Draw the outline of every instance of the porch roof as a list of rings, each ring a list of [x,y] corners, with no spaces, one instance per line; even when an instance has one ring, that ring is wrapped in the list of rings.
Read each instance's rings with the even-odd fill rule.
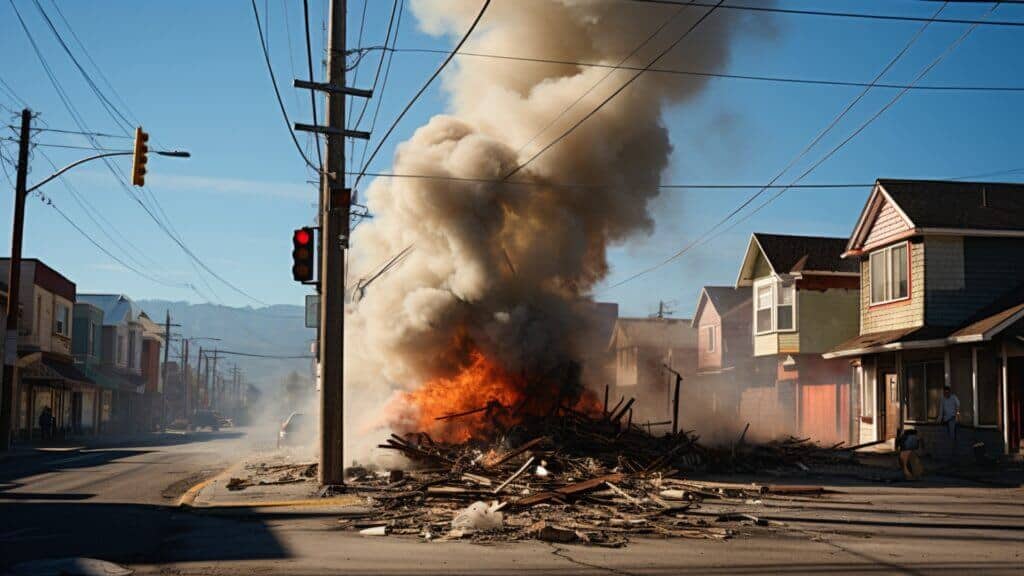
[[[19,375],[21,379],[30,380],[53,381],[66,381],[81,384],[94,384],[95,382],[71,364],[64,363],[47,357],[42,357],[37,360],[19,368]]]
[[[1024,319],[1024,284],[1009,292],[978,312],[960,326],[948,327],[927,326],[865,334],[853,338],[842,343],[823,355],[826,359],[856,356],[864,354],[904,349],[941,347],[950,345],[991,340],[995,336]]]

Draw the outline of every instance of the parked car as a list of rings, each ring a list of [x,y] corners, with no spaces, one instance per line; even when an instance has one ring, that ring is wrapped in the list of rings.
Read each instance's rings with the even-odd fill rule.
[[[220,428],[232,426],[232,421],[215,411],[209,410],[199,410],[191,418],[189,424],[189,428],[193,430],[198,430],[201,428],[208,428],[214,431],[219,431]]]
[[[311,444],[313,440],[313,423],[307,414],[296,412],[292,412],[282,423],[279,431],[277,443],[278,448],[285,446],[298,446]]]

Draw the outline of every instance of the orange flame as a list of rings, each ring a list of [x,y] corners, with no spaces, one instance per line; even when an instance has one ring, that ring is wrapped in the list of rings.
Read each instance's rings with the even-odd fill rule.
[[[512,376],[506,370],[476,349],[469,353],[469,363],[452,377],[440,377],[428,381],[415,391],[401,393],[397,400],[416,411],[402,426],[406,432],[428,432],[434,439],[450,442],[463,442],[475,437],[487,436],[486,431],[496,423],[509,424],[509,409],[519,405],[523,400],[525,387],[520,379]],[[437,418],[471,411],[478,411],[473,413],[442,420]]]

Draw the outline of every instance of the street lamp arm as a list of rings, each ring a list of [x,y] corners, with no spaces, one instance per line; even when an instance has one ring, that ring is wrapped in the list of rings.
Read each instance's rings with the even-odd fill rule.
[[[124,151],[122,152],[110,152],[99,154],[81,159],[71,163],[27,189],[25,193],[29,194],[73,168],[85,163],[91,161],[108,157],[128,155],[133,155],[132,151]]]
[[[88,162],[99,159],[116,156],[133,155],[133,151],[118,151],[116,152],[108,152],[95,155],[78,160],[69,164],[26,190],[27,195],[73,168]],[[158,155],[171,157],[186,158],[190,157],[190,153],[182,151],[154,151]]]

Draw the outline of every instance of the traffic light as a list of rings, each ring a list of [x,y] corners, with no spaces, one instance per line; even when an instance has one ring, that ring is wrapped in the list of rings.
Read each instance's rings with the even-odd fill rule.
[[[148,160],[148,141],[149,137],[148,133],[144,132],[141,127],[137,127],[135,133],[135,138],[133,152],[132,179],[132,184],[136,186],[144,186],[145,181],[146,167]]]
[[[293,236],[293,265],[292,269],[294,281],[307,282],[313,280],[314,264],[314,251],[313,247],[314,231],[312,227],[304,227],[294,231]]]

